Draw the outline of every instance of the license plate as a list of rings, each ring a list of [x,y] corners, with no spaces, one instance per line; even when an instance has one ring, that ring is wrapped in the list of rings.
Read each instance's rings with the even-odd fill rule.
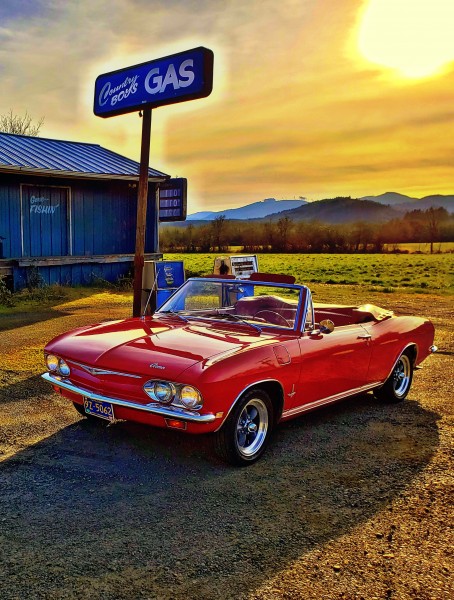
[[[114,421],[114,414],[113,405],[108,402],[96,400],[92,400],[88,398],[84,398],[84,408],[86,413],[90,415],[105,419],[110,421]]]

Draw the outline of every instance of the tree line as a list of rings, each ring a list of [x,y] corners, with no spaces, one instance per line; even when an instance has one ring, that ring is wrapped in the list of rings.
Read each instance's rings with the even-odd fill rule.
[[[187,221],[183,226],[166,226],[160,228],[160,247],[162,252],[226,252],[230,246],[240,247],[243,252],[287,252],[316,253],[383,252],[390,245],[397,249],[398,244],[413,242],[422,243],[430,243],[432,253],[436,247],[436,243],[454,241],[454,217],[443,208],[431,208],[426,210],[414,210],[405,214],[402,218],[392,220],[385,223],[372,223],[361,221],[345,224],[329,224],[318,221],[293,221],[287,216],[274,221],[229,221],[222,215],[207,223],[197,225]]]

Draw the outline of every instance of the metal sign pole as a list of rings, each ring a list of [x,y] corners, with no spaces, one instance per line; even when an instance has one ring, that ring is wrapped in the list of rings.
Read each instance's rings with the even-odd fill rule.
[[[136,240],[134,263],[133,306],[133,317],[139,317],[141,313],[142,281],[144,262],[146,219],[148,190],[150,142],[151,128],[151,108],[143,108],[142,135],[140,164],[137,209]]]

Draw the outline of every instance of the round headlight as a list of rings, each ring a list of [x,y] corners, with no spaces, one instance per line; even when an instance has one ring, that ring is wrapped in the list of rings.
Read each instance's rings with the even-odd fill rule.
[[[52,372],[56,372],[58,368],[59,364],[59,360],[57,356],[50,354],[46,356],[46,363],[48,370]]]
[[[60,359],[58,365],[58,369],[60,373],[63,377],[68,377],[70,374],[70,368],[68,364],[62,359]]]
[[[175,393],[175,389],[173,385],[167,382],[155,382],[154,387],[153,393],[156,399],[157,400],[162,403],[169,403],[173,400]]]
[[[182,387],[180,393],[180,398],[181,402],[186,408],[194,410],[200,408],[202,404],[202,399],[200,394],[197,389],[187,385]]]

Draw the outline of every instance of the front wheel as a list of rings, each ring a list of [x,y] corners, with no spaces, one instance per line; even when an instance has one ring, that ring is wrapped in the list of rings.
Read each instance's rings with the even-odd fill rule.
[[[403,401],[408,394],[411,386],[413,374],[413,363],[411,358],[408,353],[404,352],[399,358],[391,374],[382,387],[374,391],[374,395],[380,400],[393,403],[397,403]]]
[[[273,421],[273,406],[267,393],[259,389],[252,389],[244,394],[235,406],[227,420],[219,431],[215,433],[215,446],[217,454],[225,461],[238,466],[245,466],[253,463],[258,460],[265,450],[271,433]]]

